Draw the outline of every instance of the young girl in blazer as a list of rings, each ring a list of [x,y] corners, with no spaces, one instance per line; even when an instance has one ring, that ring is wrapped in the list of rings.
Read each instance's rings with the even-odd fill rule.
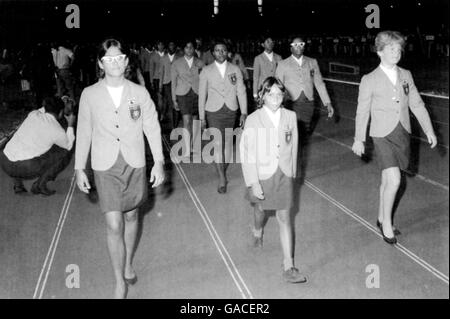
[[[405,45],[405,38],[397,31],[383,31],[378,34],[375,40],[376,51],[381,61],[379,67],[362,78],[359,89],[357,112],[355,122],[355,137],[352,149],[356,155],[361,156],[365,150],[364,145],[369,118],[371,118],[370,130],[369,134],[373,139],[376,157],[381,170],[380,198],[377,224],[386,242],[394,245],[397,241],[396,236],[401,233],[393,227],[392,212],[394,202],[401,179],[401,170],[408,169],[410,136],[411,131],[409,109],[414,114],[423,130],[432,148],[436,146],[437,142],[430,118],[414,82],[410,71],[396,66],[400,60],[402,51]]]
[[[297,170],[297,159],[298,143],[297,120],[295,112],[286,109],[281,106],[285,92],[283,84],[274,77],[268,77],[263,83],[258,95],[260,104],[258,109],[247,118],[240,142],[240,154],[244,180],[248,188],[246,196],[254,208],[253,246],[262,248],[263,227],[267,220],[265,210],[275,210],[277,219],[279,224],[281,244],[283,252],[283,277],[287,282],[294,283],[306,282],[306,276],[295,267],[294,260],[293,232],[290,213],[293,202],[293,185]]]

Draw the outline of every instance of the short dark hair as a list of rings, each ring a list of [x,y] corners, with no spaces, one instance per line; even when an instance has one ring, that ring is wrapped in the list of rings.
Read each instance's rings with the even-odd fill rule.
[[[50,113],[58,115],[64,108],[65,107],[64,103],[61,98],[54,96],[48,96],[44,98],[43,103],[44,108],[47,113]]]
[[[105,40],[100,44],[100,45],[97,52],[97,59],[100,61],[105,55],[107,50],[111,47],[116,47],[120,50],[122,54],[125,54],[128,58],[129,54],[129,50],[127,46],[122,42],[119,40],[113,38],[109,38]]]

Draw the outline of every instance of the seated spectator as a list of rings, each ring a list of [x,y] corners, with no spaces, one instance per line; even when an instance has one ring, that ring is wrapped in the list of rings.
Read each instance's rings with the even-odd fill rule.
[[[47,188],[47,182],[55,179],[58,174],[67,166],[70,160],[71,151],[75,137],[73,127],[75,120],[75,115],[65,115],[68,126],[66,132],[62,127],[57,120],[63,118],[64,107],[64,103],[60,98],[54,97],[46,97],[43,102],[43,107],[37,110],[30,112],[27,117],[6,145],[4,150],[0,154],[0,164],[2,168],[8,175],[14,179],[14,190],[16,194],[28,192],[23,184],[23,179],[29,179],[38,178],[33,184],[31,190],[32,194],[42,194],[48,196],[56,192]]]

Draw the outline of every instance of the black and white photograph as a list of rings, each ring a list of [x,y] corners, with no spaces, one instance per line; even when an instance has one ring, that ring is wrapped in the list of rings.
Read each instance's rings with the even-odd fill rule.
[[[301,300],[449,299],[449,0],[247,0],[0,0],[0,300],[37,299],[52,300],[108,299],[173,300],[166,318],[278,317],[271,303],[285,301],[294,307]]]

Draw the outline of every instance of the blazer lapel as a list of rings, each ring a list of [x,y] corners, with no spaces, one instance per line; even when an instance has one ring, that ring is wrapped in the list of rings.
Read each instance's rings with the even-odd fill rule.
[[[263,126],[263,127],[270,128],[275,128],[275,127],[266,112],[268,112],[264,109],[264,105],[263,107],[261,107],[259,114],[260,121],[262,122]]]
[[[121,98],[121,102],[119,108],[123,107],[123,105],[128,105],[128,98],[130,95],[130,88],[128,80],[125,80],[124,88],[123,89]]]

